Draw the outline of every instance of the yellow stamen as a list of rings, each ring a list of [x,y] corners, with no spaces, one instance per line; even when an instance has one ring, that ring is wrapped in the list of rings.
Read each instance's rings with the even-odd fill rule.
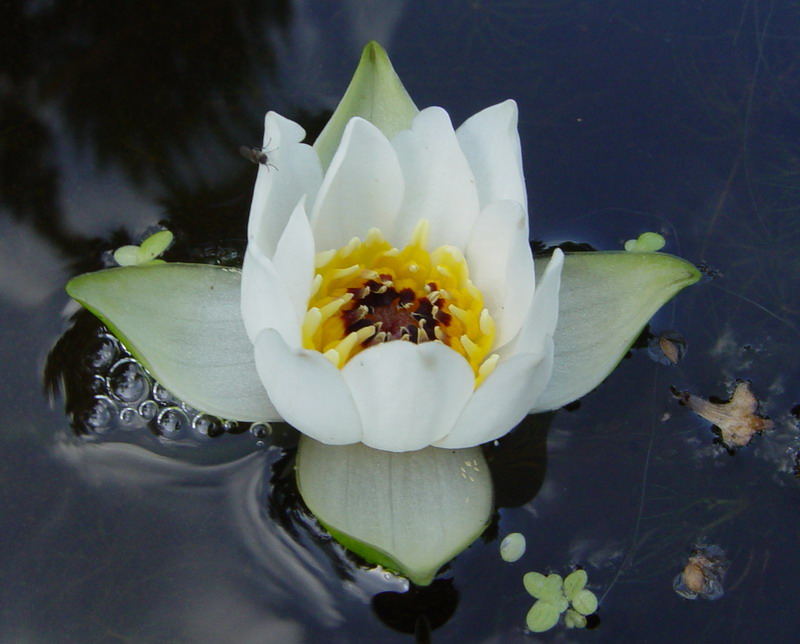
[[[317,268],[311,288],[311,295],[302,326],[303,346],[319,351],[338,368],[342,368],[350,358],[372,345],[391,340],[403,340],[417,343],[431,341],[442,342],[465,357],[474,371],[477,386],[492,372],[499,358],[496,354],[488,355],[494,343],[495,327],[489,312],[484,308],[482,294],[470,280],[466,260],[458,247],[442,246],[429,253],[427,247],[430,230],[430,223],[422,219],[415,227],[406,246],[400,250],[391,246],[377,228],[368,231],[365,242],[353,237],[342,249],[319,252],[314,260]]]
[[[479,368],[476,380],[476,388],[482,383],[485,378],[493,372],[499,360],[499,354],[492,354],[486,358]]]

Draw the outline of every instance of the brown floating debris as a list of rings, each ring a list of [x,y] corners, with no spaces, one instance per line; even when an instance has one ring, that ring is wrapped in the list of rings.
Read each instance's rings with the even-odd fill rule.
[[[651,338],[648,343],[648,352],[651,358],[662,364],[670,365],[674,365],[681,361],[685,354],[687,349],[687,343],[684,337],[676,331],[667,331]]]
[[[722,442],[729,449],[734,449],[748,444],[754,434],[770,429],[775,425],[769,418],[758,415],[758,401],[752,392],[749,383],[745,381],[737,381],[736,387],[729,401],[722,403],[711,402],[688,392],[673,391],[674,395],[685,405],[702,417],[712,423],[719,429]]]
[[[722,549],[714,545],[709,546],[699,546],[693,550],[681,573],[676,576],[673,583],[673,589],[682,596],[688,599],[695,599],[699,597],[711,600],[718,599],[724,595],[723,582],[728,565],[727,559]]]

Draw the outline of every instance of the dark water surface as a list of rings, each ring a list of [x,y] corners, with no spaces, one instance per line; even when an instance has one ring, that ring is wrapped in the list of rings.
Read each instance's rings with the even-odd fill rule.
[[[4,2],[0,12],[0,310],[3,349],[0,568],[0,642],[403,642],[418,639],[445,642],[590,641],[603,642],[790,642],[800,630],[796,585],[800,564],[800,481],[797,476],[800,337],[800,4],[788,0],[411,2]],[[179,426],[192,417],[166,416],[159,427],[92,406],[98,394],[155,398],[159,412],[178,405],[158,392],[122,390],[111,367],[121,357],[88,316],[77,316],[62,287],[72,275],[102,267],[110,249],[141,239],[161,222],[177,234],[169,259],[239,262],[256,168],[239,155],[240,145],[258,145],[268,108],[295,119],[315,137],[346,86],[365,41],[380,40],[418,106],[443,105],[458,124],[475,111],[509,97],[517,99],[534,237],[550,245],[571,240],[610,250],[650,229],[667,237],[667,250],[707,267],[707,277],[666,306],[650,323],[653,334],[676,329],[688,341],[688,354],[676,367],[660,364],[636,348],[607,381],[572,409],[532,419],[487,452],[497,484],[498,516],[483,538],[456,559],[430,588],[404,592],[405,583],[359,567],[321,534],[300,504],[292,480],[293,432],[286,428],[211,427],[213,439]],[[531,601],[520,580],[528,570],[567,572],[579,564],[601,602],[595,629],[530,635],[523,626]],[[776,427],[733,455],[716,443],[710,424],[679,405],[669,388],[727,399],[737,379],[747,379]],[[673,579],[699,542],[722,547],[730,563],[722,599],[690,601],[673,592]],[[498,559],[499,537],[513,530],[528,536],[528,554],[514,565]],[[152,386],[135,378],[125,386]]]

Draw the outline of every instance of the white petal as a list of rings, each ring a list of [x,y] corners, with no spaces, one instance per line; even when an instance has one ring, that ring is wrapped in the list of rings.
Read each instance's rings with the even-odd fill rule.
[[[268,151],[269,165],[260,164],[252,201],[248,226],[248,239],[251,244],[254,240],[270,259],[284,228],[297,203],[303,195],[308,195],[307,206],[311,208],[322,179],[322,171],[316,152],[309,145],[300,143],[305,136],[305,131],[297,124],[273,112],[269,112],[265,118],[264,149]]]
[[[340,248],[356,236],[364,239],[370,228],[379,228],[384,232],[391,230],[402,202],[404,188],[402,174],[396,153],[387,139],[375,126],[360,118],[353,118],[346,127],[341,142],[325,176],[312,211],[311,219],[317,251]]]
[[[453,448],[471,447],[501,437],[513,428],[527,415],[533,401],[540,397],[551,376],[553,364],[553,339],[548,337],[542,347],[543,351],[539,355],[525,354],[517,355],[498,365],[494,371],[473,394],[449,435],[436,443],[436,447]]]
[[[388,451],[407,451],[421,449],[440,439],[449,431],[472,393],[474,385],[474,374],[466,360],[457,352],[442,344],[433,342],[418,345],[402,341],[393,341],[366,349],[353,357],[342,369],[362,419],[364,434],[362,440],[368,446]]]
[[[286,342],[292,346],[299,347],[301,343],[301,326],[297,318],[295,303],[282,277],[271,260],[262,252],[257,244],[250,243],[247,248],[242,269],[241,290],[241,314],[248,337],[253,343],[262,331],[269,328],[278,330]]]
[[[315,253],[314,242],[309,221],[304,208],[304,198],[302,198],[291,217],[278,243],[273,261],[274,265],[284,284],[292,301],[298,327],[301,327],[304,316],[307,310],[315,267],[314,262]]]
[[[536,287],[528,314],[519,334],[500,354],[507,354],[528,353],[539,354],[546,339],[554,336],[555,330],[559,315],[559,296],[561,273],[564,260],[564,254],[560,249],[556,249],[548,263],[543,275]]]
[[[456,134],[475,175],[481,206],[500,200],[510,200],[521,203],[527,212],[527,197],[523,172],[519,135],[517,129],[517,105],[512,99],[485,109],[469,118],[458,129]]]
[[[398,156],[405,180],[405,192],[403,205],[391,238],[394,244],[401,247],[407,243],[415,226],[420,219],[427,219],[430,223],[429,246],[433,248],[447,244],[455,245],[464,251],[470,229],[480,209],[474,176],[457,139],[447,112],[436,106],[424,110],[415,117],[411,129],[399,133],[392,142]]]
[[[246,334],[240,316],[240,272],[234,269],[205,265],[170,263],[108,270],[78,276],[67,284],[68,293],[99,317],[163,386],[184,402],[204,412],[239,421],[274,421],[280,418],[268,398],[256,371],[251,343]]]
[[[480,214],[472,230],[466,256],[472,280],[482,293],[485,305],[493,317],[496,327],[495,347],[502,347],[517,334],[529,311],[534,291],[534,272],[533,259],[528,238],[528,215],[519,203],[508,201],[499,201],[488,205]]]
[[[258,336],[255,345],[255,359],[258,373],[276,408],[286,421],[308,436],[327,444],[347,444],[360,441],[362,437],[362,428],[359,414],[341,371],[335,367],[319,352],[289,347],[275,330],[267,329]]]
[[[652,315],[667,301],[683,288],[697,281],[701,277],[696,268],[684,260],[663,253],[598,252],[569,254],[564,262],[559,299],[558,323],[554,334],[555,356],[553,375],[545,391],[532,409],[532,413],[558,408],[582,396],[593,389],[613,370]]]

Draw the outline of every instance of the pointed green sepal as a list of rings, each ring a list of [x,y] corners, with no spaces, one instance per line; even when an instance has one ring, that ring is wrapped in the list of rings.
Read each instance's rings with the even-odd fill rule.
[[[613,252],[566,253],[561,278],[558,321],[554,336],[555,350],[553,374],[545,391],[532,409],[533,413],[556,409],[581,397],[596,387],[617,365],[655,312],[682,289],[698,281],[702,275],[693,265],[680,258],[662,253],[613,251]],[[540,276],[548,263],[548,258],[536,258],[535,273]]]
[[[81,275],[70,280],[66,287],[68,294],[97,316],[145,368],[165,387],[177,397],[198,410],[224,418],[245,421],[274,421],[279,419],[256,372],[253,347],[246,334],[240,314],[241,272],[236,269],[207,265],[171,263],[150,264],[118,268]]]
[[[380,451],[358,444],[343,446],[326,445],[302,436],[297,455],[297,483],[307,507],[340,543],[366,560],[403,575],[418,585],[428,585],[442,566],[466,548],[483,532],[491,519],[493,491],[489,469],[479,448],[452,450],[431,447],[415,452],[396,453]]]
[[[362,117],[376,126],[390,139],[401,130],[408,129],[418,110],[394,70],[386,52],[377,42],[371,41],[365,46],[358,66],[349,86],[334,113],[314,144],[321,161],[323,169],[327,168],[338,146],[347,123],[353,117]]]

